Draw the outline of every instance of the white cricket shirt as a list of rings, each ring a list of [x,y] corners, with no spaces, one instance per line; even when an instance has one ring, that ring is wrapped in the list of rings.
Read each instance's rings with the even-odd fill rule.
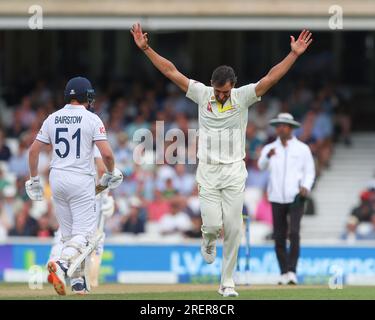
[[[100,118],[95,114],[89,111],[82,105],[72,105],[68,104],[61,109],[53,113],[44,121],[36,139],[47,144],[52,144],[52,158],[50,167],[53,168],[81,173],[82,174],[95,175],[96,173],[94,162],[94,141],[107,140],[105,128]]]
[[[267,145],[262,149],[260,157],[258,161],[258,165],[261,170],[269,170],[270,174],[268,185],[268,197],[270,202],[283,203],[292,203],[295,199],[296,195],[300,192],[300,187],[303,187],[310,191],[315,179],[315,167],[313,157],[310,148],[304,143],[294,137],[290,140],[288,140],[286,147],[284,147],[279,137],[273,142]],[[270,158],[266,157],[271,149],[275,149],[275,154]]]
[[[197,156],[201,162],[212,164],[228,164],[243,160],[245,157],[245,141],[246,129],[248,118],[248,108],[253,104],[262,98],[256,96],[255,89],[257,84],[251,84],[232,89],[230,98],[225,102],[224,106],[217,102],[214,94],[214,89],[194,80],[190,80],[186,97],[198,104],[199,110],[199,130],[198,151]]]

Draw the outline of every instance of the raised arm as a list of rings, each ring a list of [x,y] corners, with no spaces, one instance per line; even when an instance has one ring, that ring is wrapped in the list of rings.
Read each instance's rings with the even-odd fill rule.
[[[186,93],[188,89],[189,82],[188,78],[178,71],[174,64],[157,53],[149,46],[148,41],[147,33],[143,33],[140,23],[137,23],[132,26],[131,33],[137,46],[140,48],[151,61],[158,70],[179,87]]]
[[[304,53],[314,39],[311,38],[312,34],[309,30],[303,30],[300,34],[297,40],[292,36],[290,36],[291,42],[291,50],[289,54],[279,63],[272,68],[265,77],[261,79],[255,90],[258,97],[262,96],[284,76],[289,70],[295,62],[300,55]]]

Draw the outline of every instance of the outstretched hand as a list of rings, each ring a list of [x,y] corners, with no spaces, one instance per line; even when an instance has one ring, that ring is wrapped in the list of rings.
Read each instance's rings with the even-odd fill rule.
[[[298,56],[304,53],[305,51],[309,46],[313,40],[312,37],[311,39],[312,33],[308,30],[304,29],[300,34],[297,40],[295,40],[294,36],[290,36],[291,41],[290,46],[291,44],[291,51],[293,52]]]
[[[145,50],[148,48],[148,38],[147,33],[143,33],[142,30],[140,23],[134,23],[130,31],[133,36],[134,40],[136,44],[140,49]]]

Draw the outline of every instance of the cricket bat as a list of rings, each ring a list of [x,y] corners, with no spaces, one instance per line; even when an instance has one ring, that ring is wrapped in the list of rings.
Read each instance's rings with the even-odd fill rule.
[[[95,190],[95,194],[97,195],[103,191],[108,188],[108,186],[104,186],[99,184],[97,186],[96,184]]]

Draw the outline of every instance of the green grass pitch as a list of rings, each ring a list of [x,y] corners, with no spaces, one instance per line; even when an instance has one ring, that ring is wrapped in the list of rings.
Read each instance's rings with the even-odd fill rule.
[[[375,287],[366,286],[362,287],[352,286],[345,286],[341,289],[332,290],[325,286],[306,286],[302,285],[294,287],[282,286],[238,286],[237,289],[240,295],[238,298],[224,298],[217,294],[217,285],[201,285],[187,284],[165,285],[136,285],[114,284],[103,284],[98,287],[93,289],[90,294],[83,296],[77,296],[72,294],[69,288],[67,296],[58,296],[50,285],[44,284],[42,289],[30,290],[27,284],[16,284],[0,283],[0,300],[5,299],[60,300],[68,299],[81,300],[91,299],[96,300],[102,300],[106,299],[113,300],[199,300],[229,300],[234,299],[257,300],[351,300],[359,299],[375,300]]]

